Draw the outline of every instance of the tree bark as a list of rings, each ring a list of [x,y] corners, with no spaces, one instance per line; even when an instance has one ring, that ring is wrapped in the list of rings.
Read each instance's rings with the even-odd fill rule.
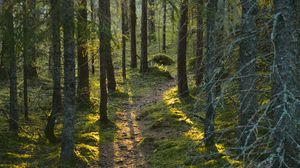
[[[131,44],[131,68],[137,68],[137,59],[136,42],[136,22],[137,18],[136,13],[136,0],[130,0],[130,28]]]
[[[90,100],[89,77],[89,73],[88,52],[88,48],[87,50],[88,44],[88,37],[87,16],[87,0],[80,0],[79,5],[79,7],[77,19],[77,47],[78,67],[78,85],[77,90],[78,102],[82,105],[86,105],[88,104]]]
[[[61,27],[60,18],[60,0],[51,0],[51,10],[52,8],[51,17],[51,32],[52,38],[51,40],[53,52],[52,51],[53,66],[52,70],[53,70],[53,83],[52,104],[52,110],[50,116],[48,117],[47,124],[45,130],[45,134],[50,143],[55,143],[58,141],[56,137],[54,132],[57,115],[61,113],[62,111],[62,105],[61,84],[61,52],[60,31],[60,25]]]
[[[91,15],[90,15],[91,17],[91,21],[93,26],[92,26],[94,29],[94,25],[96,21],[95,12],[95,4],[94,0],[92,0],[90,1],[91,9]],[[95,55],[92,51],[91,56],[91,69],[92,69],[91,71],[94,76],[95,72]],[[92,40],[94,39],[92,38],[91,38]]]
[[[149,0],[148,17],[148,22],[149,38],[149,43],[152,44],[150,43],[155,42],[156,38],[155,33],[155,0]]]
[[[163,0],[163,29],[162,38],[163,36],[162,43],[162,49],[163,53],[166,53],[166,26],[167,22],[166,24],[167,16],[167,0]]]
[[[107,66],[107,58],[110,57],[111,53],[111,47],[110,43],[111,39],[110,24],[110,19],[108,15],[110,15],[110,0],[99,0],[99,28],[100,36],[99,34],[100,48],[99,52],[100,56],[99,58],[100,62],[100,121],[104,123],[108,123],[107,108],[107,91],[106,78],[107,72],[106,74]]]
[[[124,82],[126,79],[126,38],[128,30],[127,29],[128,25],[127,27],[127,2],[126,0],[122,0],[122,8],[121,6],[122,14],[122,75]]]
[[[215,109],[215,89],[216,81],[215,76],[216,76],[215,72],[216,68],[216,27],[215,25],[216,21],[217,3],[217,0],[208,0],[207,9],[207,22],[206,20],[207,26],[206,28],[207,32],[207,47],[205,63],[206,81],[207,84],[206,89],[206,112],[204,128],[205,144],[208,147],[213,147],[215,143],[214,138],[214,131]]]
[[[177,63],[178,83],[178,93],[179,97],[187,97],[189,94],[188,84],[187,79],[186,64],[186,60],[187,40],[188,20],[188,0],[181,0],[180,15],[179,28],[178,26],[179,31],[178,36],[178,48]]]
[[[108,81],[107,85],[108,91],[113,92],[116,90],[116,82],[115,78],[114,69],[112,58],[111,46],[111,42],[110,44],[112,38],[111,35],[111,19],[110,4],[110,0],[104,5],[108,5],[108,9],[105,14],[106,18],[106,26],[105,28],[107,32],[107,38],[109,41],[108,45],[106,49],[108,54],[106,57],[107,64],[106,65],[107,81]],[[99,11],[101,8],[100,6]]]
[[[195,77],[197,87],[198,85],[199,87],[202,82],[203,78],[203,67],[202,63],[203,59],[203,46],[204,48],[203,42],[204,44],[203,37],[203,26],[204,28],[203,20],[202,11],[203,13],[204,4],[203,0],[198,0],[197,9],[197,38],[196,55],[196,70]]]
[[[148,61],[147,40],[147,7],[147,0],[142,0],[142,8],[141,25],[141,61],[140,72],[143,73],[147,72],[148,70]]]
[[[62,2],[63,20],[64,46],[64,103],[63,126],[62,134],[61,155],[61,159],[63,163],[71,163],[73,159],[74,155],[74,120],[76,109],[76,93],[75,95],[76,90],[75,67],[75,51],[74,28],[74,0],[63,0]]]
[[[256,17],[258,9],[258,4],[257,0],[241,0],[242,8],[242,35],[242,39],[240,45],[240,65],[239,69],[240,83],[240,118],[239,123],[240,127],[238,140],[241,147],[247,147],[255,142],[256,138],[254,130],[252,129],[256,123],[255,118],[255,114],[258,106],[256,98],[256,67],[257,45],[256,35],[257,31],[256,22]]]
[[[274,3],[275,8],[272,37],[275,51],[274,50],[275,56],[273,66],[273,86],[274,120],[274,137],[275,143],[273,147],[275,156],[274,163],[278,167],[299,167],[299,149],[296,145],[300,144],[299,130],[300,126],[299,121],[299,93],[299,70],[297,70],[297,66],[299,63],[299,58],[295,52],[297,44],[294,40],[294,34],[295,30],[292,10],[294,6],[293,0],[275,0]]]
[[[14,38],[15,36],[13,11],[14,3],[8,0],[4,0],[3,3],[3,19],[4,17],[3,23],[3,27],[4,31],[3,36],[3,58],[8,61],[9,67],[10,92],[10,103],[9,124],[9,129],[13,134],[17,135],[18,133],[19,126],[18,125],[19,117],[18,113],[17,88],[17,67],[16,54],[15,45],[16,43]]]
[[[29,43],[33,40],[29,40],[32,38],[29,31],[29,17],[28,6],[29,4],[28,0],[26,0],[23,5],[23,14],[24,12],[23,19],[23,41],[22,39],[23,45],[23,91],[24,115],[25,120],[29,121],[28,116],[28,69],[29,65],[28,62],[30,58],[29,53],[30,48],[29,48],[31,44]]]

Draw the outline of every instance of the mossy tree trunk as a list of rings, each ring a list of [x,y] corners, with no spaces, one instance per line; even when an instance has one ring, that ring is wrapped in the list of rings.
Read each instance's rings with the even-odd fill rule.
[[[216,65],[216,31],[216,24],[215,26],[216,21],[217,3],[219,1],[215,0],[209,0],[207,6],[207,19],[206,23],[207,37],[207,46],[205,63],[206,81],[207,84],[206,89],[206,112],[204,128],[205,144],[208,148],[214,147],[215,143],[214,138],[215,134],[214,130],[215,112],[215,92],[216,78],[215,80],[216,74],[215,75]]]
[[[61,142],[62,140],[61,147],[61,162],[68,164],[72,163],[74,156],[74,121],[76,109],[76,94],[75,63],[75,48],[74,31],[75,27],[74,18],[74,0],[62,0],[62,11],[64,11],[62,14],[62,18],[64,38],[64,97],[64,103],[63,126],[62,135]]]

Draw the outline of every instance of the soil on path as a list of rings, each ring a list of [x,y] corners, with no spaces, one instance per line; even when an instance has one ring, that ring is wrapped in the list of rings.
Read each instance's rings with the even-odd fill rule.
[[[138,145],[143,139],[142,132],[146,131],[144,121],[138,121],[137,117],[141,112],[144,106],[160,101],[162,101],[163,92],[174,86],[174,80],[171,80],[159,85],[157,85],[149,95],[140,98],[136,100],[131,104],[125,106],[124,111],[116,113],[117,119],[115,122],[117,126],[117,132],[116,138],[113,142],[100,145],[100,167],[107,168],[144,168],[149,167],[146,163],[145,157],[142,149]]]

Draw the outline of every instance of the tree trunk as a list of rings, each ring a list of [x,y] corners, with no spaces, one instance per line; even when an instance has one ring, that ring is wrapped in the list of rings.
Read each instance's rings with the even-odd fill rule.
[[[76,109],[76,93],[75,95],[76,90],[75,67],[75,51],[74,28],[74,0],[62,0],[63,21],[64,43],[64,106],[63,123],[61,151],[61,158],[62,162],[69,164],[73,160],[74,154],[74,120]]]
[[[299,62],[299,58],[295,53],[297,45],[294,40],[294,34],[295,30],[292,10],[294,5],[292,0],[275,0],[274,3],[275,8],[272,37],[275,49],[275,55],[273,66],[273,87],[274,119],[274,138],[275,142],[274,146],[275,162],[273,163],[279,167],[299,167],[299,148],[296,147],[300,144],[299,130],[300,126],[299,121],[299,91],[299,71],[296,69]]]
[[[53,85],[52,106],[52,110],[50,116],[48,117],[47,124],[45,129],[45,133],[46,137],[50,142],[51,143],[56,143],[57,139],[54,132],[57,115],[61,113],[62,111],[62,105],[61,84],[61,52],[60,31],[60,0],[51,0],[51,10],[52,8],[51,17],[51,28],[52,40],[51,38],[52,47],[53,53],[52,51],[53,66],[52,70],[53,70]]]
[[[9,129],[13,134],[17,135],[18,133],[18,127],[19,129],[18,122],[19,118],[18,114],[17,89],[17,63],[16,58],[15,41],[14,22],[13,11],[14,3],[8,0],[4,0],[3,3],[4,8],[3,9],[3,18],[4,18],[3,22],[4,28],[3,26],[4,31],[3,36],[3,58],[9,62],[9,67],[10,91],[10,100]]]
[[[28,45],[27,64],[27,78],[31,80],[37,79],[38,78],[38,74],[36,64],[37,55],[36,54],[36,35],[37,19],[36,4],[36,0],[26,0],[27,4],[26,4],[28,8],[26,9],[27,23],[28,29],[30,29],[30,31],[28,35],[27,43],[30,43],[26,45]]]
[[[149,43],[152,44],[150,43],[155,42],[156,39],[155,34],[155,0],[149,0],[149,4],[148,13],[149,14],[148,21],[149,37]]]
[[[107,85],[108,91],[113,92],[116,90],[116,82],[115,78],[113,62],[112,59],[111,44],[110,42],[112,38],[111,35],[111,19],[110,4],[110,0],[108,0],[107,4],[105,5],[108,5],[108,9],[105,14],[106,18],[106,27],[105,27],[107,30],[107,38],[109,41],[107,48],[105,48],[109,51],[107,51],[108,55],[106,57],[107,64],[106,65],[107,81],[108,81]],[[101,9],[100,7],[99,11]]]
[[[93,26],[92,26],[94,29],[94,25],[96,21],[95,12],[95,4],[94,0],[92,0],[90,1],[91,9],[91,21]],[[92,51],[91,56],[91,69],[92,69],[91,71],[94,76],[95,72],[95,55]],[[92,30],[94,30],[93,28]],[[93,41],[93,38],[92,39]]]
[[[148,68],[148,60],[147,41],[147,0],[142,0],[142,8],[141,25],[141,63],[140,72],[143,73],[147,72]]]
[[[239,123],[241,128],[240,127],[239,143],[241,147],[247,147],[255,142],[256,139],[254,130],[251,130],[256,122],[254,116],[256,112],[257,108],[256,91],[256,66],[257,44],[256,35],[257,31],[256,22],[256,16],[258,9],[258,5],[257,0],[241,0],[242,8],[242,40],[240,44],[240,65],[239,70],[240,74],[240,105],[241,103],[240,112],[240,119]]]
[[[203,26],[204,28],[203,20],[202,11],[203,13],[204,4],[203,0],[198,0],[197,9],[197,38],[196,55],[196,70],[195,77],[197,87],[198,85],[199,87],[202,82],[203,78],[203,67],[202,63],[203,59],[203,46],[204,48],[203,42],[204,44],[203,37]]]
[[[28,120],[28,69],[29,65],[28,63],[29,59],[31,60],[30,56],[29,55],[30,48],[29,48],[32,44],[29,43],[33,40],[29,40],[32,38],[30,33],[31,33],[29,29],[29,17],[28,6],[29,4],[28,0],[26,0],[24,4],[23,5],[23,13],[24,11],[23,20],[23,91],[24,115],[25,120],[29,121]]]
[[[207,29],[207,47],[205,63],[206,70],[206,80],[207,84],[206,89],[206,112],[204,128],[205,144],[208,147],[214,147],[215,142],[214,141],[214,131],[215,109],[215,89],[216,81],[215,76],[216,76],[215,72],[216,68],[216,27],[215,25],[216,21],[217,4],[217,0],[209,0],[207,6],[207,26],[206,31]]]
[[[89,80],[89,73],[88,52],[88,48],[87,50],[88,44],[88,37],[87,16],[87,0],[80,0],[79,5],[79,7],[77,19],[77,47],[78,67],[78,83],[77,92],[78,100],[81,105],[87,105],[89,102],[90,97]]]
[[[186,64],[186,60],[187,40],[188,20],[188,0],[181,0],[180,15],[179,28],[178,26],[179,31],[178,36],[178,50],[177,61],[178,85],[178,95],[181,97],[187,97],[189,94],[188,84],[187,79]]]
[[[99,34],[100,48],[99,52],[100,56],[99,58],[100,62],[100,121],[104,123],[108,123],[107,108],[107,91],[106,78],[107,72],[106,74],[107,66],[107,58],[110,57],[111,53],[111,47],[110,43],[111,39],[110,25],[110,21],[109,17],[110,13],[110,0],[99,0],[99,28],[100,36]]]
[[[166,24],[167,14],[167,3],[166,1],[168,0],[163,0],[163,29],[162,38],[163,36],[162,43],[162,49],[163,53],[166,53],[166,26],[167,22]]]
[[[137,59],[136,42],[136,22],[137,18],[136,13],[136,0],[130,0],[130,28],[131,44],[131,68],[137,68]]]
[[[128,30],[127,29],[127,2],[126,0],[122,0],[122,75],[124,82],[126,79],[126,38]]]

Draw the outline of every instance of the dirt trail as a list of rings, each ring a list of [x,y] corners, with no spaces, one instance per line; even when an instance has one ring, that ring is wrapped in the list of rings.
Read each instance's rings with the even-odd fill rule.
[[[116,124],[118,128],[116,137],[118,138],[115,141],[100,148],[101,152],[100,161],[100,166],[104,168],[145,168],[147,167],[144,155],[142,151],[138,146],[139,142],[143,139],[142,132],[146,131],[143,121],[137,121],[136,117],[141,113],[141,109],[146,105],[154,103],[162,100],[162,96],[164,92],[170,87],[174,86],[174,81],[172,80],[159,85],[157,85],[149,95],[138,99],[132,104],[126,106],[124,111],[117,113],[117,119]]]

